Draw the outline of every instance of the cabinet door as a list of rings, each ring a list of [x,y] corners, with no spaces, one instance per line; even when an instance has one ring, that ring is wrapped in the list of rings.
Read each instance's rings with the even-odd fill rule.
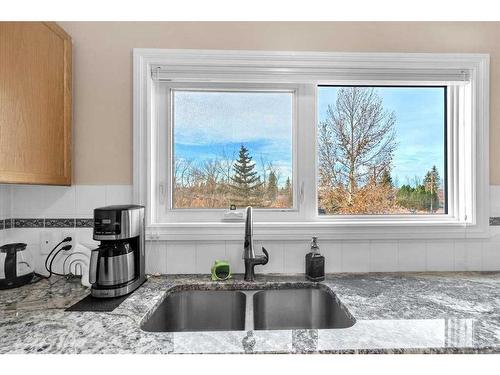
[[[71,95],[71,38],[56,23],[34,22],[0,22],[0,183],[16,183],[66,185],[71,185],[71,116],[72,112]]]

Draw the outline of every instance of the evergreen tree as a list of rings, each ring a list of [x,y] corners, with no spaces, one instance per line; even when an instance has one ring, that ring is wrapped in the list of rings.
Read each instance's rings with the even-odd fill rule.
[[[410,185],[402,185],[399,189],[396,195],[396,199],[398,204],[403,207],[410,209],[414,208],[412,206],[411,197],[414,190]]]
[[[288,176],[287,179],[285,183],[285,186],[283,190],[284,190],[283,192],[284,194],[288,194],[289,193],[291,189],[291,184],[290,179]]]
[[[410,185],[403,185],[398,191],[396,195],[397,204],[408,209],[412,211],[429,211],[433,212],[439,208],[439,200],[437,192],[432,192],[428,190],[425,185],[420,184],[412,188]]]
[[[234,203],[238,205],[259,205],[259,191],[262,184],[258,175],[258,173],[255,169],[255,163],[253,162],[248,149],[243,145],[241,145],[238,158],[233,165],[233,171],[235,173],[231,177],[232,182],[231,187],[234,194]]]
[[[440,183],[439,181],[440,177],[439,178],[439,173],[435,164],[431,169],[431,170],[427,172],[424,178],[424,184],[425,190],[428,194],[429,204],[428,210],[433,211],[439,207],[438,191]]]
[[[294,204],[293,203],[293,199],[291,183],[289,176],[287,179],[285,183],[285,186],[283,190],[283,194],[287,197],[287,203],[290,205]]]
[[[267,193],[268,197],[272,202],[276,199],[278,191],[278,180],[276,175],[274,171],[270,171],[268,178],[267,189]]]
[[[424,179],[424,183],[426,190],[432,193],[437,193],[438,189],[439,189],[440,181],[439,173],[436,166],[434,165],[431,169],[431,170],[427,172]]]

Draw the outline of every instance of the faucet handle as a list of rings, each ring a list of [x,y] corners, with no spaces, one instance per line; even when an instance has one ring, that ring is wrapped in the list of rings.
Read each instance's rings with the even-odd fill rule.
[[[261,264],[264,265],[268,263],[269,259],[269,255],[267,251],[263,246],[262,249],[263,254],[264,252],[265,262]]]

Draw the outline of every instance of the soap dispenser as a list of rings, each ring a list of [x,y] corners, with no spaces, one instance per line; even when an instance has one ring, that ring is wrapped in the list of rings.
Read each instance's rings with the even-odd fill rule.
[[[325,279],[325,258],[319,252],[319,247],[317,243],[317,237],[312,237],[311,244],[311,251],[307,254],[305,258],[306,274],[306,278],[311,281],[321,281]]]

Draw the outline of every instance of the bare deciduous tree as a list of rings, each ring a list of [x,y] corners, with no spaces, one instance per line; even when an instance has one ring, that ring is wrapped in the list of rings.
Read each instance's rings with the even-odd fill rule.
[[[202,174],[203,178],[203,184],[204,194],[210,208],[216,207],[218,203],[217,197],[219,192],[219,185],[221,181],[221,172],[220,161],[217,159],[210,159],[203,162],[201,169]]]
[[[189,178],[192,173],[191,173],[193,165],[193,161],[188,159],[175,158],[174,165],[174,184],[177,186],[184,187],[190,184]]]
[[[319,148],[318,152],[319,172],[319,182],[321,187],[324,188],[330,189],[334,188],[336,181],[336,175],[335,171],[337,158],[336,151],[336,145],[331,128],[327,122],[320,122],[318,130],[318,138]]]
[[[347,193],[346,199],[349,203],[353,202],[359,187],[364,185],[371,179],[378,179],[385,170],[390,170],[394,151],[397,145],[395,138],[395,113],[384,110],[382,99],[373,88],[353,87],[344,87],[339,89],[335,105],[328,105],[327,119],[320,124],[318,137],[320,153],[320,176],[324,183],[342,187]]]
[[[236,158],[236,150],[231,151],[233,152],[229,152],[224,148],[222,148],[219,159],[220,171],[222,175],[222,177],[225,183],[230,183],[233,169],[233,165]]]

